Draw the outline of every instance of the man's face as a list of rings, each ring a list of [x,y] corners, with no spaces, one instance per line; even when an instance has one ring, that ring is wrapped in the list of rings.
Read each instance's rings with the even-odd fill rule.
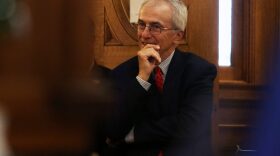
[[[139,16],[139,23],[145,24],[151,26],[151,25],[156,26],[154,25],[159,26],[163,28],[173,29],[172,24],[172,11],[170,7],[167,3],[160,1],[155,5],[154,6],[153,2],[146,4],[141,10]],[[151,33],[147,27],[144,30],[140,31],[138,29],[138,34],[139,44],[140,48],[143,48],[146,44],[150,44],[159,45],[160,49],[159,54],[160,52],[161,57],[165,57],[172,53],[176,45],[174,41],[176,38],[176,34],[177,32],[173,30],[162,30],[161,33],[155,34]]]

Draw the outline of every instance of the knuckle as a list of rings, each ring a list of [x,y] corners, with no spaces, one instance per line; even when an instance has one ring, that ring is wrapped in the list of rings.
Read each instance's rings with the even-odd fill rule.
[[[138,57],[139,56],[143,56],[143,51],[141,50],[137,52]]]

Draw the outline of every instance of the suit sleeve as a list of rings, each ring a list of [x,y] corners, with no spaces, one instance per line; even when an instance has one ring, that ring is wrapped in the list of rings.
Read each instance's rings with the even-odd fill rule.
[[[179,105],[179,110],[177,114],[172,116],[166,116],[157,120],[152,121],[150,120],[144,120],[135,126],[135,142],[142,143],[148,142],[165,143],[172,141],[177,141],[194,140],[200,137],[206,136],[210,134],[211,116],[213,100],[213,81],[216,76],[216,67],[213,65],[209,65],[201,69],[199,74],[193,79],[193,81],[185,90],[182,101]]]

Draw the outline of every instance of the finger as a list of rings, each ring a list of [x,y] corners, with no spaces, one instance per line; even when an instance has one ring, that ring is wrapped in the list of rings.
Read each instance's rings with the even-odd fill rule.
[[[161,58],[160,55],[156,52],[151,52],[150,57],[149,55],[149,60],[152,61],[156,61],[153,63],[158,64],[161,62]]]
[[[159,53],[152,48],[147,48],[149,49],[143,49],[140,51],[139,51],[138,55],[145,60],[147,60],[152,63],[157,63],[161,62],[161,59]]]
[[[144,49],[152,48],[158,52],[160,50],[160,46],[155,44],[149,44],[145,45]]]
[[[151,58],[155,59],[156,62],[159,63],[161,62],[161,58],[159,52],[158,54],[158,50],[157,52],[154,48],[150,48],[150,49],[147,53],[148,56],[151,60]]]
[[[158,52],[160,47],[158,46],[160,45],[148,44],[138,52],[138,56],[144,60],[145,60],[153,64],[157,65],[161,62],[161,58],[159,52]]]

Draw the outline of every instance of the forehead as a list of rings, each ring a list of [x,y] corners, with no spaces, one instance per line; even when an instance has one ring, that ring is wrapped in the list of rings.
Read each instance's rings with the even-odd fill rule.
[[[159,23],[163,25],[173,25],[171,24],[172,18],[172,9],[170,5],[166,2],[158,0],[157,1],[153,1],[149,2],[143,6],[139,13],[139,19],[147,23]]]

